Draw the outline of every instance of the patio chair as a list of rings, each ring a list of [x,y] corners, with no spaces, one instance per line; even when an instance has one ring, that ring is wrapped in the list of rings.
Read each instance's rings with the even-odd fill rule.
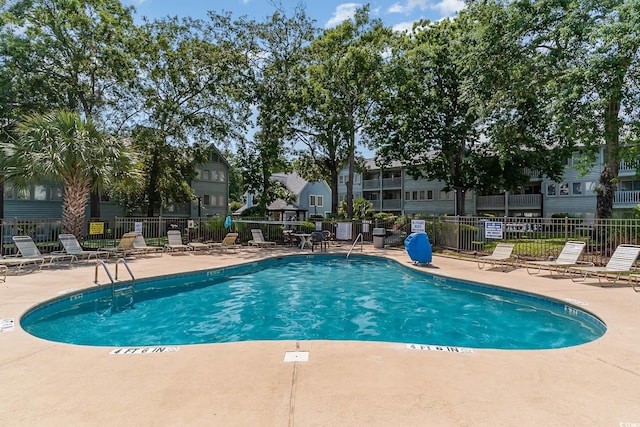
[[[169,252],[175,252],[177,251],[184,252],[192,250],[189,246],[184,244],[182,240],[181,232],[178,230],[168,230],[167,233],[168,243],[164,245],[165,250]]]
[[[17,271],[18,273],[22,272],[23,267],[30,264],[34,266],[41,267],[42,263],[42,260],[38,258],[26,258],[19,256],[4,256],[0,258],[0,274],[3,274],[4,278],[3,279],[6,283],[6,278],[10,267],[17,267]]]
[[[93,258],[98,259],[102,257],[107,258],[109,257],[110,252],[103,250],[84,250],[81,246],[74,234],[60,234],[59,239],[63,247],[63,253],[73,255],[80,259],[90,260]]]
[[[117,246],[115,247],[106,247],[101,249],[110,253],[115,255],[113,256],[126,258],[128,256],[132,256],[141,252],[133,246],[136,238],[138,234],[137,232],[126,232],[121,238]]]
[[[164,251],[164,246],[151,246],[147,245],[146,241],[142,233],[137,233],[133,243],[133,248],[138,252],[143,254],[154,253],[158,254],[158,252],[161,257]]]
[[[325,234],[321,231],[311,232],[311,248],[313,253],[315,246],[319,246],[320,250],[326,252],[327,250],[328,241],[325,237]]]
[[[190,250],[195,252],[198,251],[208,251],[212,248],[212,244],[211,243],[197,242],[191,242],[187,243],[187,245],[190,249]]]
[[[241,249],[242,245],[235,243],[238,237],[238,233],[228,233],[222,241],[217,243],[211,243],[210,246],[217,249],[222,250],[230,250],[237,251]]]
[[[582,253],[585,247],[585,242],[577,241],[567,241],[565,244],[557,259],[545,261],[533,261],[527,262],[527,272],[531,275],[540,273],[542,267],[548,267],[550,273],[552,276],[554,270],[559,271],[562,267],[564,270],[563,275],[569,270],[567,268],[578,264],[578,259]],[[534,269],[537,265],[537,271]]]
[[[572,281],[584,281],[588,276],[597,275],[600,284],[604,286],[602,281],[603,277],[612,287],[617,282],[624,273],[630,272],[634,264],[640,253],[640,246],[632,245],[619,245],[614,252],[605,267],[591,266],[580,267],[578,266],[568,267],[571,273],[577,272],[578,276],[572,276]],[[613,275],[613,280],[610,280],[611,275]]]
[[[515,263],[512,266],[517,267],[517,256],[513,255],[512,254],[515,245],[510,243],[498,243],[491,255],[484,256],[478,257],[478,268],[483,269],[486,263],[490,263],[494,267],[501,264],[506,272],[507,267],[512,264],[509,261],[513,258],[515,258]]]
[[[265,240],[263,233],[261,229],[251,229],[251,231],[253,239],[248,241],[249,246],[253,245],[259,247],[265,247],[274,246],[277,244],[274,242]]]
[[[38,261],[40,270],[45,265],[50,266],[55,262],[68,260],[70,267],[73,261],[77,261],[77,257],[72,254],[55,254],[43,255],[37,247],[30,236],[13,236],[13,241],[19,253],[19,257],[22,262],[19,266],[19,269],[27,263],[31,262],[38,263]]]

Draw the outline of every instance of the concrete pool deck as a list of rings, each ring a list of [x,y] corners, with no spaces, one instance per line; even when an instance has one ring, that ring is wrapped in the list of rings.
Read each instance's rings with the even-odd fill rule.
[[[34,305],[74,289],[93,287],[95,265],[82,263],[70,269],[55,269],[9,277],[0,286],[0,319],[15,318],[15,330],[0,333],[0,426],[84,426],[88,425],[145,426],[534,426],[546,425],[640,426],[640,296],[627,286],[601,289],[596,279],[581,283],[549,277],[547,271],[538,276],[529,276],[524,268],[503,272],[499,270],[478,270],[476,262],[435,255],[432,267],[416,267],[431,273],[509,287],[576,303],[600,317],[608,326],[607,334],[594,342],[570,348],[537,351],[475,350],[471,353],[409,349],[405,344],[366,342],[316,341],[249,342],[180,346],[176,352],[112,355],[112,347],[87,347],[43,341],[28,334],[19,327],[20,317]],[[148,256],[128,262],[137,278],[222,266],[282,254],[301,254],[298,248],[269,249],[244,248],[238,253]],[[412,264],[402,250],[378,250],[365,245],[365,253],[390,257],[405,265]],[[309,361],[284,362],[285,352],[308,351]],[[346,252],[348,246],[330,247],[330,252]],[[106,273],[99,271],[100,283],[106,282]]]

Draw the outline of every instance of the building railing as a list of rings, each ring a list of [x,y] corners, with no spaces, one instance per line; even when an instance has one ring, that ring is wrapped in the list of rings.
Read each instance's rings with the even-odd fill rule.
[[[507,199],[509,208],[514,209],[523,208],[534,209],[542,207],[542,194],[510,194]],[[477,209],[505,209],[505,194],[500,195],[482,196],[477,196],[476,201],[476,205]]]
[[[508,198],[509,208],[540,208],[542,205],[542,194],[510,194]]]
[[[380,187],[380,181],[379,179],[376,179],[372,180],[364,180],[363,183],[363,189],[368,190],[375,189],[379,189]]]
[[[382,206],[383,210],[400,210],[402,206],[402,200],[400,199],[383,199],[383,203]]]
[[[388,188],[398,188],[402,186],[402,179],[399,177],[394,177],[392,178],[383,178],[383,183],[382,181],[383,188],[387,189]]]
[[[635,206],[640,204],[640,191],[616,191],[614,194],[614,205],[626,205]]]
[[[476,196],[476,209],[505,209],[505,199],[504,195],[491,195],[489,196]]]
[[[630,161],[628,162],[624,160],[620,162],[619,169],[619,173],[622,173],[626,175],[630,172],[634,174],[635,174],[637,170],[640,165],[640,162],[637,160]]]

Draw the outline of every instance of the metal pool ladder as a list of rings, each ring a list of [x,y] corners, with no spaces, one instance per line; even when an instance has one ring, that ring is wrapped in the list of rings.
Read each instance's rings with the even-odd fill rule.
[[[362,252],[363,234],[361,233],[359,233],[353,243],[351,247],[346,256],[347,260],[349,257],[349,256],[354,248],[358,241],[359,239],[361,242],[361,250]]]
[[[102,309],[97,311],[111,314],[115,312],[121,311],[127,308],[133,308],[135,289],[135,278],[125,259],[120,257],[115,264],[115,279],[111,274],[106,264],[103,260],[98,260],[96,263],[94,283],[98,285],[98,276],[99,266],[102,265],[111,283],[111,298],[107,300],[99,301],[106,305],[106,310]],[[116,288],[116,283],[118,280],[118,267],[122,262],[131,277],[131,281],[130,285]]]

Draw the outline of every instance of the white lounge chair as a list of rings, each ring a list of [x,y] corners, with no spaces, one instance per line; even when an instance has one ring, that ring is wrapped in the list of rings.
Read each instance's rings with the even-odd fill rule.
[[[173,252],[179,251],[184,252],[192,250],[188,245],[183,244],[181,233],[179,230],[168,230],[167,233],[168,243],[164,245],[166,251]]]
[[[242,245],[235,243],[238,237],[238,233],[228,233],[222,241],[217,243],[210,243],[211,247],[221,250],[232,250],[236,251],[241,249]]]
[[[97,259],[102,258],[109,258],[110,252],[103,250],[84,250],[81,246],[74,234],[65,234],[59,234],[59,239],[63,247],[63,252],[66,254],[75,255],[79,259],[83,259],[90,260],[93,258]]]
[[[630,272],[636,260],[640,254],[640,246],[632,245],[619,245],[614,252],[605,267],[592,266],[580,267],[579,266],[569,267],[571,273],[577,272],[578,276],[572,276],[572,281],[584,281],[588,277],[592,275],[597,276],[600,284],[604,286],[602,279],[604,279],[613,286],[620,278],[625,273]],[[613,280],[610,279],[612,274]]]
[[[164,250],[164,246],[151,246],[147,245],[146,241],[142,233],[137,233],[133,243],[133,248],[137,251],[143,254],[154,253],[158,254],[158,252],[161,257]]]
[[[125,257],[135,255],[141,252],[135,248],[134,245],[135,240],[138,234],[137,232],[126,232],[121,238],[117,246],[115,247],[106,247],[101,249],[115,255],[117,257]]]
[[[513,265],[509,261],[513,258],[515,258],[516,262],[513,266],[517,266],[517,256],[513,255],[512,254],[515,245],[510,243],[498,243],[491,255],[484,256],[478,257],[478,268],[483,269],[486,263],[490,263],[494,267],[497,265],[502,265],[505,271],[509,265]]]
[[[277,244],[274,242],[265,240],[263,233],[261,229],[251,229],[251,231],[253,239],[248,241],[249,246],[253,245],[259,247],[265,247],[274,246]]]
[[[49,266],[58,261],[69,261],[69,267],[73,261],[77,261],[77,256],[70,254],[55,254],[43,255],[37,247],[30,236],[13,236],[13,240],[19,253],[19,257],[23,262],[19,268],[20,269],[25,263],[32,262],[39,262],[40,269],[45,265]]]
[[[578,259],[582,253],[585,247],[585,242],[577,241],[567,241],[557,258],[558,259],[545,261],[533,261],[527,262],[527,272],[531,275],[540,273],[542,267],[547,267],[552,276],[554,270],[558,271],[562,268],[565,274],[567,272],[569,267],[574,266],[578,264]]]

